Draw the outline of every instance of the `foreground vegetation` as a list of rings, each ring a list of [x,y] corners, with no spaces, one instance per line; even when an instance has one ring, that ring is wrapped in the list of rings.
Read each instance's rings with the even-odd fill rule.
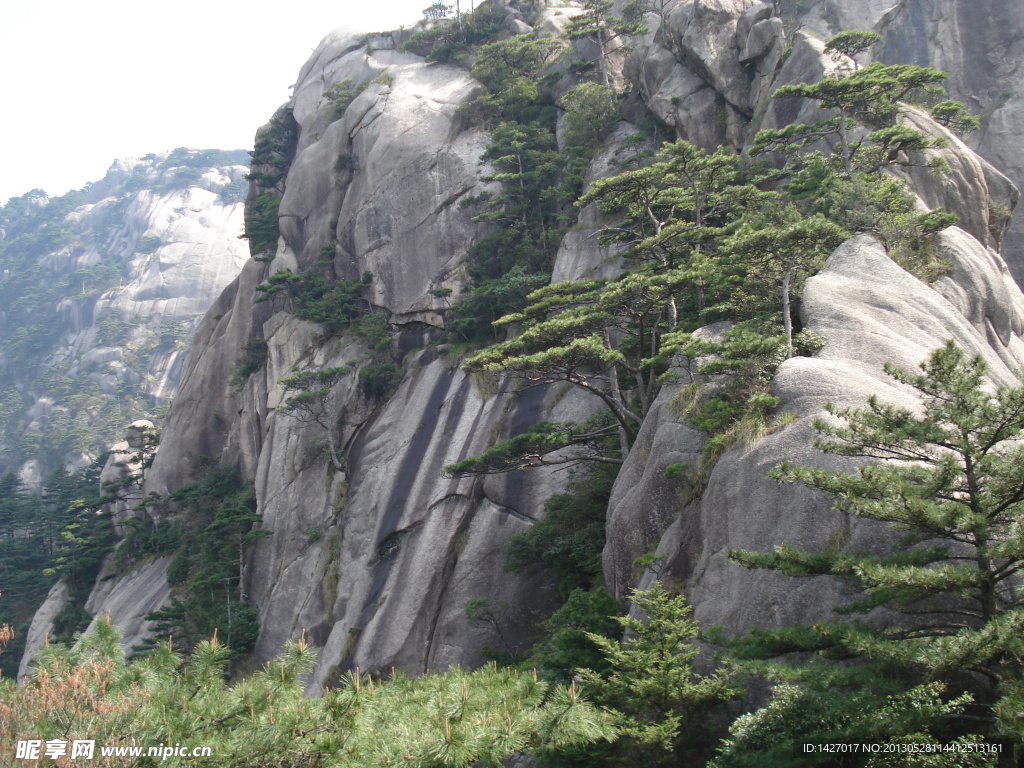
[[[836,743],[930,745],[927,755],[912,751],[845,755],[841,765],[994,765],[1024,748],[1020,714],[1024,709],[1024,603],[1013,580],[1024,562],[1024,486],[1019,469],[1024,459],[1024,385],[988,391],[985,363],[950,344],[934,353],[917,374],[891,369],[890,374],[919,393],[925,408],[917,414],[872,399],[866,409],[829,410],[836,421],[818,423],[824,451],[875,461],[851,472],[780,465],[772,475],[781,482],[799,482],[834,496],[850,515],[893,525],[892,551],[857,552],[841,547],[808,553],[783,545],[773,553],[738,551],[729,555],[745,567],[771,569],[796,577],[832,576],[847,582],[861,596],[835,608],[836,620],[730,638],[708,635],[730,654],[710,677],[697,672],[701,636],[683,599],[658,586],[631,596],[640,616],[620,618],[618,631],[562,633],[561,641],[543,645],[523,669],[492,666],[468,674],[458,669],[417,679],[351,673],[319,699],[302,698],[301,676],[313,664],[313,652],[302,642],[290,644],[284,657],[244,681],[229,685],[224,672],[232,653],[214,637],[197,643],[187,663],[169,641],[127,662],[115,631],[103,621],[71,649],[52,647],[39,656],[34,679],[20,692],[7,682],[0,705],[3,732],[33,739],[72,734],[111,742],[164,743],[198,739],[215,750],[215,764],[452,766],[489,765],[520,751],[535,754],[549,766],[689,765],[740,766],[824,766],[837,764],[831,754],[805,748]],[[766,676],[777,682],[766,705],[729,723],[722,703],[741,694],[736,682],[746,675]],[[574,588],[560,619],[585,617],[596,583]],[[541,541],[523,540],[509,553],[512,566],[533,562],[547,554]]]

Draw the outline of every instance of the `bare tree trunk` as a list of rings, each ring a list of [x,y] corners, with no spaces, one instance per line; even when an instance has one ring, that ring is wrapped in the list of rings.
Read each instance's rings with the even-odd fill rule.
[[[609,88],[609,76],[607,71],[605,55],[605,37],[603,28],[599,26],[597,31],[598,53],[598,61],[599,71],[602,87]]]

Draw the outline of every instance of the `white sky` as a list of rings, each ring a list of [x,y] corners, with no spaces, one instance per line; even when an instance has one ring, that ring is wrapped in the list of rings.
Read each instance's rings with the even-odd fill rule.
[[[431,0],[147,0],[1,0],[0,23],[0,203],[38,187],[55,196],[101,178],[113,160],[181,147],[226,149],[251,148],[254,133],[289,96],[300,67],[327,32],[342,26],[373,32],[414,24]]]

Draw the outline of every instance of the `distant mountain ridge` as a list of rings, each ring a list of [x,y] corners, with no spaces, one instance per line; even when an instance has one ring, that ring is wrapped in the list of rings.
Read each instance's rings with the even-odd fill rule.
[[[37,488],[46,473],[60,466],[70,470],[88,464],[113,443],[129,423],[138,418],[153,418],[174,394],[192,332],[201,315],[238,272],[248,256],[246,244],[240,240],[248,165],[247,152],[179,148],[171,152],[115,161],[102,179],[56,198],[37,189],[9,200],[0,210],[0,469],[17,471],[26,487]]]

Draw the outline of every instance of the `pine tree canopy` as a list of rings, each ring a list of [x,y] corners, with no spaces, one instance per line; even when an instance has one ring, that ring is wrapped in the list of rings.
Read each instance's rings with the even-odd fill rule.
[[[921,410],[904,409],[870,397],[867,409],[825,407],[832,418],[814,422],[821,437],[814,445],[828,453],[869,460],[853,472],[779,464],[770,474],[776,481],[799,483],[834,497],[839,510],[863,519],[890,524],[893,534],[889,552],[859,552],[837,547],[810,553],[785,544],[770,552],[732,551],[729,556],[746,567],[771,569],[795,576],[830,575],[858,589],[860,596],[837,609],[838,614],[869,614],[859,621],[839,618],[810,627],[760,633],[741,642],[750,654],[769,656],[793,650],[817,651],[830,658],[858,658],[905,680],[941,684],[942,690],[968,692],[973,726],[992,736],[1021,731],[1017,718],[1024,658],[1024,603],[1018,583],[1024,550],[1024,384],[994,389],[987,379],[988,367],[981,357],[969,358],[951,341],[933,353],[915,374],[886,365],[886,373],[919,393]]]

